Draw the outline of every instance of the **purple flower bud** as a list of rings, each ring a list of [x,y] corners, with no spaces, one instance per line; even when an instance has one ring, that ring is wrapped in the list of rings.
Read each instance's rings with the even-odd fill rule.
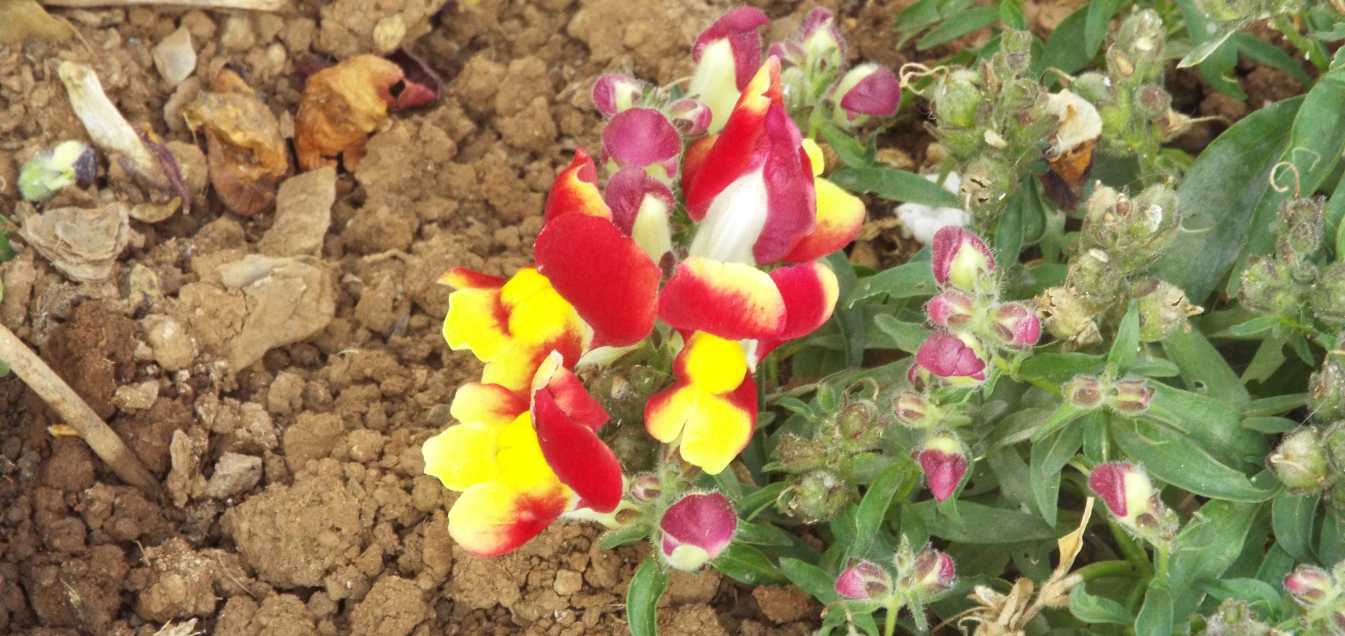
[[[966,334],[955,335],[944,332],[934,332],[922,343],[916,354],[916,364],[931,374],[956,385],[966,385],[979,384],[986,379],[986,362],[974,337]]]
[[[1101,405],[1104,398],[1105,387],[1100,379],[1095,376],[1080,374],[1074,377],[1062,386],[1062,394],[1066,401],[1077,408],[1089,410],[1097,408]]]
[[[691,137],[705,134],[709,128],[713,114],[708,106],[699,99],[691,98],[683,98],[674,102],[667,107],[667,113],[675,127],[685,136]]]
[[[603,131],[603,145],[606,155],[616,161],[619,166],[642,168],[653,165],[662,166],[670,176],[676,172],[678,156],[682,149],[680,135],[664,115],[657,110],[646,108],[633,108],[621,112],[614,116]]]
[[[1120,414],[1130,416],[1140,415],[1148,409],[1154,393],[1153,389],[1145,378],[1124,378],[1114,383],[1113,392],[1109,400],[1109,407]]]
[[[1147,475],[1139,466],[1126,462],[1111,462],[1097,465],[1089,475],[1089,485],[1094,494],[1103,500],[1110,512],[1124,523],[1133,523],[1137,517],[1149,511],[1154,493],[1152,484]]]
[[[728,41],[733,56],[735,80],[738,90],[742,89],[755,73],[760,65],[762,43],[759,29],[769,23],[769,17],[761,10],[751,6],[740,6],[727,12],[699,35],[694,45],[692,55],[693,61],[699,63],[707,47],[722,41]]]
[[[596,108],[606,117],[612,117],[619,113],[636,106],[641,102],[644,94],[650,87],[647,83],[627,75],[621,74],[603,74],[597,79],[592,87],[591,98]]]
[[[931,246],[931,265],[936,282],[941,286],[949,286],[966,291],[975,291],[995,269],[996,265],[994,257],[985,242],[974,233],[958,226],[945,226],[935,233]]]
[[[646,502],[651,501],[659,497],[662,492],[662,486],[657,476],[651,473],[642,473],[636,475],[630,479],[628,490],[631,497],[638,502]]]
[[[890,594],[892,589],[892,577],[881,565],[865,560],[856,560],[836,578],[835,591],[843,597],[856,600],[882,599]]]
[[[911,576],[912,582],[911,591],[923,597],[930,597],[946,591],[952,587],[956,579],[955,563],[949,555],[927,545],[915,555]]]
[[[919,429],[927,428],[933,424],[937,418],[934,414],[935,407],[928,402],[924,396],[913,391],[902,391],[893,401],[893,408],[896,418],[903,424],[909,427]]]
[[[831,98],[836,104],[838,109],[836,118],[840,124],[859,124],[868,116],[887,117],[895,115],[900,104],[901,90],[899,79],[889,68],[873,63],[864,63],[849,70],[832,89]]]
[[[675,502],[664,512],[659,522],[661,532],[660,551],[664,561],[673,568],[690,571],[697,570],[707,562],[717,557],[731,542],[737,526],[736,513],[728,500],[719,492],[707,493],[690,493]]]
[[[975,311],[975,301],[971,296],[955,289],[946,289],[930,299],[925,308],[927,316],[930,322],[937,326],[947,328],[957,328],[963,326],[973,318]]]
[[[832,68],[839,68],[844,60],[845,42],[835,23],[834,14],[826,8],[816,7],[805,16],[797,36],[807,61],[811,63],[823,62]]]
[[[968,467],[968,462],[964,447],[959,439],[951,433],[941,432],[928,436],[915,456],[923,471],[929,488],[936,501],[942,502],[951,496],[964,477]]]
[[[1283,586],[1298,604],[1308,607],[1319,606],[1334,596],[1335,592],[1332,577],[1325,569],[1311,565],[1304,564],[1298,566],[1283,579]]]
[[[1035,311],[1023,303],[1012,302],[999,304],[993,311],[994,331],[1003,345],[1016,348],[1030,348],[1038,343],[1041,333],[1041,321]]]
[[[767,50],[767,58],[772,57],[776,57],[780,59],[783,64],[794,65],[802,64],[805,60],[806,53],[801,45],[790,40],[771,43]]]

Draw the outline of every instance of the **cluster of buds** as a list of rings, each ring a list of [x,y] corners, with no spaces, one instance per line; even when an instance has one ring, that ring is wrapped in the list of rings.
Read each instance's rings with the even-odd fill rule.
[[[914,452],[935,498],[940,502],[951,496],[964,477],[969,463],[966,448],[950,428],[967,421],[939,406],[937,395],[942,388],[976,387],[987,380],[999,355],[1021,355],[1036,345],[1041,336],[1041,322],[1032,305],[1001,300],[995,258],[981,237],[960,227],[948,226],[935,233],[931,246],[931,268],[941,291],[926,304],[926,317],[936,329],[918,348],[908,378],[913,388],[898,393],[892,401],[893,414],[903,425],[923,432],[924,440]]]
[[[1327,352],[1321,367],[1311,375],[1309,381],[1308,404],[1313,420],[1328,422],[1345,419],[1345,351],[1338,347],[1345,345],[1345,333],[1336,336],[1337,348]]]
[[[1111,462],[1097,465],[1090,473],[1088,478],[1090,490],[1104,502],[1109,512],[1120,525],[1137,537],[1157,546],[1168,546],[1179,529],[1179,521],[1175,512],[1167,508],[1144,469],[1136,464],[1125,462]]]
[[[877,406],[869,399],[851,396],[847,393],[846,402],[832,413],[815,418],[808,437],[794,433],[783,433],[775,451],[776,460],[767,467],[785,473],[789,486],[776,501],[782,512],[809,523],[831,519],[847,505],[857,500],[859,494],[853,478],[864,464],[872,459],[882,439],[883,427]]]
[[[1321,197],[1290,197],[1282,203],[1277,213],[1275,250],[1273,254],[1258,256],[1250,260],[1242,274],[1239,299],[1243,305],[1257,312],[1281,317],[1290,324],[1308,324],[1312,318],[1337,327],[1345,324],[1345,260],[1321,265],[1319,254],[1323,239],[1325,200]]]
[[[1237,598],[1226,598],[1207,620],[1204,633],[1205,636],[1288,636],[1288,633],[1272,628],[1260,620],[1247,602]]]
[[[782,77],[787,104],[793,112],[809,111],[824,112],[829,108],[831,119],[843,129],[854,128],[874,118],[890,117],[898,111],[901,95],[900,81],[891,69],[875,63],[863,63],[846,70],[846,44],[837,27],[834,14],[826,8],[818,7],[806,14],[798,30],[786,39],[771,45],[769,54],[778,57],[785,65]]]
[[[755,430],[758,404],[755,367],[772,349],[813,332],[830,318],[839,294],[838,279],[822,259],[853,241],[865,218],[863,202],[821,176],[825,167],[820,147],[802,135],[786,105],[780,57],[762,55],[761,30],[768,18],[753,7],[732,10],[701,33],[692,52],[697,67],[686,96],[623,76],[605,75],[594,84],[593,102],[608,117],[597,162],[581,149],[556,177],[545,202],[543,225],[534,245],[535,263],[506,279],[458,268],[440,280],[453,288],[442,332],[450,349],[471,351],[484,366],[481,381],[461,386],[450,408],[456,423],[423,444],[426,472],[460,494],[448,515],[450,535],[466,549],[481,555],[502,554],[522,545],[563,515],[621,526],[635,516],[654,532],[669,565],[693,569],[720,552],[733,535],[733,510],[719,494],[676,496],[687,488],[691,471],[719,474],[748,443]],[[837,38],[828,15],[814,13],[801,36],[806,57],[826,50],[825,37]],[[627,488],[626,471],[649,469],[658,456],[658,487]],[[837,100],[854,107],[881,90],[862,80]],[[632,439],[632,427],[603,426],[615,416],[625,422],[642,422],[647,440]],[[674,233],[672,216],[684,209],[692,227]]]
[[[1282,584],[1285,590],[1303,611],[1300,621],[1307,633],[1332,634],[1345,634],[1345,564],[1337,563],[1331,571],[1313,565],[1301,564],[1284,577]]]
[[[1101,408],[1105,408],[1121,416],[1134,417],[1145,413],[1149,408],[1154,392],[1147,379],[1138,377],[1126,377],[1118,379],[1102,376],[1078,374],[1062,386],[1062,395],[1066,403],[1081,411],[1089,411]]]
[[[835,580],[835,591],[845,599],[875,603],[894,611],[904,607],[909,609],[919,626],[924,623],[924,606],[952,589],[956,581],[956,569],[953,559],[947,554],[927,545],[917,551],[913,550],[903,536],[900,547],[888,566],[867,560],[854,560]]]
[[[1053,172],[1071,193],[1079,188],[1091,161],[1093,149],[1102,127],[1098,114],[1092,104],[1067,90],[1050,95],[1030,71],[1033,37],[1030,33],[1010,30],[1002,33],[999,52],[975,68],[936,69],[926,93],[935,119],[929,129],[946,150],[953,169],[960,175],[960,194],[966,210],[980,227],[990,227],[1033,164],[1044,157],[1051,163]]]
[[[1102,151],[1113,156],[1138,158],[1143,174],[1161,174],[1160,145],[1184,133],[1195,121],[1171,108],[1171,96],[1164,87],[1163,71],[1165,60],[1165,32],[1161,17],[1150,8],[1132,14],[1122,22],[1106,52],[1106,72],[1085,72],[1073,81],[1071,88],[1097,107],[1102,124]]]
[[[1150,342],[1161,341],[1178,329],[1187,328],[1187,318],[1203,310],[1190,303],[1183,290],[1162,280],[1144,275],[1173,242],[1181,224],[1176,193],[1166,184],[1159,183],[1148,187],[1132,198],[1127,194],[1099,184],[1086,204],[1086,214],[1080,233],[1079,252],[1071,258],[1065,284],[1045,290],[1038,301],[1046,315],[1045,327],[1054,336],[1077,348],[1101,342],[1104,323],[1118,320],[1131,300],[1136,302],[1140,320],[1141,341]]]

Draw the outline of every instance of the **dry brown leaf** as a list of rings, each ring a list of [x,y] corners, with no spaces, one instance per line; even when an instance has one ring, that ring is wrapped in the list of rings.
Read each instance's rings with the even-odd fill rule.
[[[73,28],[67,23],[51,16],[34,0],[0,0],[0,45],[18,44],[31,37],[47,41],[62,41],[74,34]]]
[[[20,232],[23,238],[59,270],[73,280],[83,282],[99,282],[111,278],[116,260],[129,241],[129,217],[125,204],[114,202],[99,208],[88,209],[68,207],[51,209],[24,219]]]
[[[223,203],[235,213],[249,217],[269,208],[274,202],[278,184],[289,171],[289,161],[279,122],[267,107],[251,91],[231,90],[227,92],[205,92],[183,110],[184,119],[193,131],[203,129],[207,140],[207,158],[211,183]],[[216,79],[211,88],[235,85],[232,81]]]
[[[307,170],[334,164],[336,155],[341,155],[347,169],[353,169],[362,157],[367,137],[384,124],[388,117],[389,108],[396,100],[391,89],[403,79],[403,72],[397,64],[374,55],[360,55],[319,71],[307,79],[296,119],[296,146],[300,168]]]

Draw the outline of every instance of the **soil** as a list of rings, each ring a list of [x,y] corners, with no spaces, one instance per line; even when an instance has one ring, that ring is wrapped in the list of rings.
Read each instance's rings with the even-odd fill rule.
[[[587,94],[592,79],[602,72],[627,71],[665,84],[689,74],[689,46],[700,29],[730,4],[721,0],[302,0],[287,15],[150,9],[52,10],[79,31],[69,43],[0,47],[0,209],[26,211],[12,189],[15,166],[62,139],[88,139],[54,71],[58,59],[90,64],[125,117],[167,141],[198,149],[184,176],[195,196],[189,211],[156,223],[132,221],[129,242],[106,279],[76,282],[16,237],[17,257],[0,266],[4,289],[0,320],[32,345],[120,435],[168,490],[162,502],[120,483],[79,439],[48,432],[59,420],[12,375],[0,381],[0,633],[151,635],[167,624],[195,620],[198,632],[236,635],[379,634],[624,634],[623,593],[645,547],[599,551],[592,526],[558,524],[515,554],[485,561],[463,553],[447,535],[445,515],[455,496],[423,474],[419,443],[445,426],[454,388],[481,370],[470,354],[448,352],[438,331],[449,293],[434,280],[454,264],[504,276],[527,263],[550,180],[576,147],[596,147],[600,128]],[[304,76],[336,59],[394,49],[401,43],[427,61],[446,80],[440,101],[423,110],[396,114],[368,142],[357,168],[309,172],[280,184],[275,211],[244,218],[231,214],[204,184],[204,144],[182,124],[180,110],[225,67],[238,73],[290,136]],[[816,624],[821,607],[787,587],[745,588],[709,573],[674,576],[659,617],[666,634],[806,634]],[[896,66],[914,53],[890,47],[891,17],[910,1],[836,2],[852,53]],[[174,87],[155,70],[151,48],[181,26],[190,33],[198,56],[194,75]],[[144,203],[117,166],[100,157],[99,187],[62,193],[47,208],[119,199]],[[892,161],[916,168],[926,163],[929,140],[917,121],[906,120],[887,137],[903,139]],[[788,33],[813,4],[767,3],[773,37]],[[1058,2],[1028,2],[1033,18],[1049,29]],[[890,206],[874,205],[874,219],[890,217]],[[1247,76],[1248,91],[1265,82]]]

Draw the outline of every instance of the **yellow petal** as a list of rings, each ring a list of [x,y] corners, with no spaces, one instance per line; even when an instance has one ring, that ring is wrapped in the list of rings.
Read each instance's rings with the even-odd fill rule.
[[[704,332],[696,332],[688,341],[685,362],[685,371],[688,378],[696,387],[710,394],[722,394],[732,391],[740,385],[747,371],[747,362],[745,349],[739,341],[726,339]]]
[[[470,349],[482,362],[488,362],[507,346],[509,338],[501,311],[499,290],[490,289],[464,289],[450,293],[450,305],[443,324],[443,337],[452,350]]]
[[[560,487],[561,482],[558,477],[546,462],[532,424],[530,413],[524,413],[500,430],[496,460],[500,468],[500,480],[512,488],[525,493],[542,493]]]
[[[473,486],[459,497],[448,514],[449,532],[454,541],[470,552],[483,556],[495,556],[516,549],[538,534],[563,513],[568,504],[568,495],[560,488],[538,493],[519,492],[497,481]]]
[[[700,392],[693,387],[672,388],[651,396],[645,410],[645,420],[647,432],[657,440],[663,443],[673,443],[681,434],[686,422],[694,412]]]
[[[802,140],[802,146],[810,161],[811,172],[814,177],[820,176],[823,172],[825,168],[825,156],[820,146],[811,138],[806,138]]]
[[[686,422],[680,447],[681,456],[688,462],[699,467],[709,474],[716,474],[722,471],[747,444],[752,432],[752,416],[725,399],[704,394],[697,402],[697,407]]]
[[[465,423],[483,423],[502,426],[511,422],[522,412],[528,410],[528,403],[519,394],[502,385],[476,382],[461,385],[455,394],[450,409],[450,414],[455,420]]]
[[[454,425],[427,440],[422,446],[426,474],[437,478],[448,490],[463,491],[472,486],[495,479],[499,476],[500,470],[496,460],[498,439],[501,427],[478,423]]]

